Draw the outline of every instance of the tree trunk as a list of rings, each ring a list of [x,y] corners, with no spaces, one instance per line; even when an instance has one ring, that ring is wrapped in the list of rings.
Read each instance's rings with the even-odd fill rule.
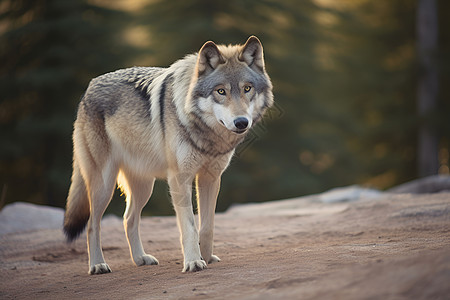
[[[423,177],[438,173],[438,139],[436,129],[433,125],[431,116],[435,112],[437,104],[438,86],[438,71],[436,63],[436,59],[438,36],[438,25],[436,0],[418,0],[417,23],[417,46],[420,65],[420,70],[417,95],[417,107],[420,123],[418,135],[418,176]]]

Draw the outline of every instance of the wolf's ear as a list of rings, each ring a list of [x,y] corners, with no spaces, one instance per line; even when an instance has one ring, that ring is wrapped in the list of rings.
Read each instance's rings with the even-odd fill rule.
[[[255,36],[250,36],[243,47],[239,56],[239,60],[245,62],[251,67],[256,66],[262,71],[264,70],[264,66],[263,49],[262,45],[259,39]]]
[[[204,44],[200,50],[198,55],[197,66],[196,65],[197,71],[197,75],[200,76],[211,72],[215,69],[221,64],[226,63],[223,57],[216,44],[211,41],[209,41]]]

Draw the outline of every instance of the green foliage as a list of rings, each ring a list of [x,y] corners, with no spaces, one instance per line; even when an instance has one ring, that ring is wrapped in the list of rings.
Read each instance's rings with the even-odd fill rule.
[[[118,40],[117,31],[121,23],[117,20],[124,20],[124,13],[95,6],[86,1],[73,0],[69,1],[12,1],[2,1],[0,20],[5,29],[0,37],[0,88],[1,92],[0,119],[2,146],[0,152],[0,182],[3,188],[8,186],[7,201],[21,200],[63,206],[70,181],[71,171],[71,136],[72,126],[78,102],[91,77],[123,66],[126,45],[121,45]]]
[[[55,1],[3,1],[0,7],[0,28],[6,28],[0,38],[0,87],[1,91],[0,118],[2,145],[0,149],[0,184],[8,187],[7,202],[19,200],[63,206],[70,181],[71,165],[71,131],[77,104],[91,77],[125,66],[131,62],[139,64],[137,57],[158,66],[167,66],[187,54],[198,51],[205,41],[212,40],[218,43],[242,43],[253,33],[263,41],[267,69],[273,81],[276,105],[240,148],[223,178],[218,207],[221,211],[233,203],[273,200],[319,192],[333,187],[357,183],[386,188],[416,177],[416,134],[420,121],[416,115],[416,84],[420,71],[416,62],[415,43],[416,0],[374,1],[355,1],[233,0],[223,1],[189,0],[153,1],[137,11],[127,12],[105,8],[87,0]],[[446,83],[450,77],[449,3],[439,0],[440,50],[437,56],[441,73],[440,108],[432,117],[441,140],[441,148],[448,153],[450,139],[448,89]],[[170,214],[171,208],[166,185],[158,183],[146,214]],[[144,48],[131,47],[123,32],[137,25],[149,34]],[[119,214],[123,208],[123,200],[119,199],[111,210]]]

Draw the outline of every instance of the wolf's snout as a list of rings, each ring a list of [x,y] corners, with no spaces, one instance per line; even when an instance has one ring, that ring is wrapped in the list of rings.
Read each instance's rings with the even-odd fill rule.
[[[239,117],[234,120],[234,124],[238,130],[243,130],[247,129],[249,123],[247,118],[243,117]]]

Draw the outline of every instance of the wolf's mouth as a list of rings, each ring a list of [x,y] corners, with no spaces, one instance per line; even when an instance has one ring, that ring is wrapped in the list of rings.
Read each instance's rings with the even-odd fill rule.
[[[244,133],[249,129],[247,128],[243,129],[239,129],[231,130],[232,132],[238,134],[242,134]],[[220,122],[224,127],[228,129],[223,120],[220,120]]]
[[[248,129],[244,129],[242,130],[233,130],[234,133],[241,134],[245,133],[247,130]]]

